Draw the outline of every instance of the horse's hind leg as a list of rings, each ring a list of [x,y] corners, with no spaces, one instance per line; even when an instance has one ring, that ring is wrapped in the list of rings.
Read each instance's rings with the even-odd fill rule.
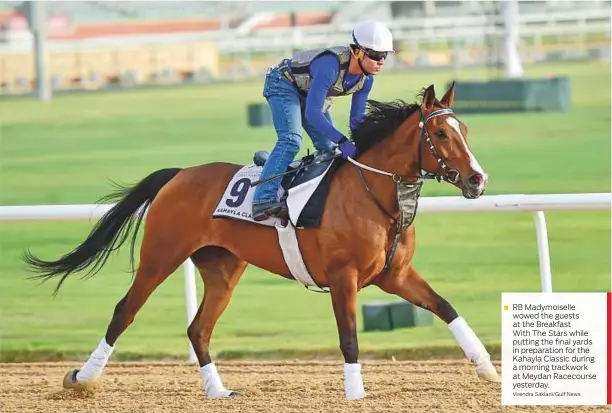
[[[81,369],[70,371],[64,378],[63,384],[64,388],[77,389],[89,388],[101,375],[114,349],[114,345],[119,337],[133,321],[136,315],[156,288],[186,259],[189,253],[185,248],[177,245],[175,238],[162,236],[159,227],[156,232],[145,232],[140,255],[140,263],[136,273],[134,281],[127,293],[116,306],[106,333]]]
[[[466,355],[475,364],[478,375],[485,380],[496,382],[501,381],[495,368],[490,361],[490,356],[483,344],[465,320],[457,314],[452,305],[434,291],[431,287],[418,273],[414,268],[410,265],[379,279],[376,283],[383,291],[397,295],[417,306],[423,307],[436,315],[446,323]]]
[[[223,248],[210,246],[202,248],[192,255],[193,262],[200,272],[204,282],[205,287],[203,300],[188,330],[188,335],[199,362],[204,391],[209,398],[221,398],[234,396],[236,393],[224,387],[214,364],[211,359],[209,348],[210,339],[216,322],[228,305],[233,291],[248,264],[244,261],[239,260],[235,255]]]

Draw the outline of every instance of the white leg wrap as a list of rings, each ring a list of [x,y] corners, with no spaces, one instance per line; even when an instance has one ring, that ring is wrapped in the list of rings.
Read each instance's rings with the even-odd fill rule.
[[[451,322],[448,326],[468,359],[473,362],[479,365],[490,360],[490,356],[482,343],[472,329],[462,317],[458,317]]]
[[[232,391],[225,388],[222,383],[221,379],[217,371],[215,364],[212,362],[200,368],[200,373],[203,380],[203,385],[204,391],[209,398],[224,398],[229,397],[232,393]]]
[[[472,329],[462,317],[456,317],[448,326],[468,359],[476,364],[476,370],[479,376],[486,380],[494,382],[500,382],[501,380],[495,368],[490,360],[490,356],[483,344]]]
[[[344,366],[345,392],[346,400],[355,400],[364,398],[366,394],[364,388],[361,372],[361,363],[345,363]]]
[[[103,370],[107,363],[115,347],[107,344],[105,338],[102,338],[97,347],[92,353],[90,357],[77,374],[76,377],[79,382],[84,382],[98,379],[102,374]]]

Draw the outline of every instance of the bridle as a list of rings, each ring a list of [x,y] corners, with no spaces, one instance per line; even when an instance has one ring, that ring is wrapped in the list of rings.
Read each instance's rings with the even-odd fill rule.
[[[435,179],[439,182],[443,180],[455,184],[460,179],[460,175],[457,169],[449,167],[438,153],[427,130],[426,126],[429,120],[442,115],[453,114],[453,110],[449,108],[444,108],[433,111],[426,116],[421,112],[421,118],[419,122],[420,133],[419,133],[418,156],[418,165],[419,175],[409,176],[409,178],[416,178],[417,182],[426,179]],[[431,173],[422,169],[422,146],[424,142],[428,145],[429,151],[440,166],[444,174]],[[363,164],[351,158],[346,158],[357,167],[362,176],[360,169],[364,169],[373,172],[391,177],[394,182],[407,182],[401,175],[374,168]]]
[[[416,178],[415,183],[404,179],[402,175],[380,170],[358,162],[350,157],[346,159],[355,165],[367,192],[381,211],[391,219],[396,228],[395,237],[384,266],[379,275],[384,273],[388,269],[396,250],[402,232],[411,225],[415,217],[422,184],[425,179],[435,179],[439,182],[443,180],[454,184],[458,182],[460,178],[459,171],[447,165],[445,161],[440,157],[426,128],[427,122],[435,117],[454,113],[449,107],[433,111],[425,117],[422,111],[419,123],[418,166],[419,174],[408,178]],[[369,188],[362,169],[391,177],[396,184],[396,191],[400,216],[396,217],[386,210]],[[442,174],[431,173],[422,169],[422,148],[423,142],[427,144],[430,152],[442,169]]]
[[[461,175],[457,169],[449,167],[444,161],[438,153],[425,126],[430,119],[438,116],[455,113],[449,107],[431,112],[424,119],[421,111],[421,120],[418,127],[422,130],[419,136],[419,148],[418,157],[419,169],[421,174],[420,178],[425,179],[435,179],[439,181],[444,180],[455,185],[459,180]],[[430,152],[440,166],[445,175],[429,173],[422,169],[422,153],[421,146],[423,142],[423,137],[428,146]]]

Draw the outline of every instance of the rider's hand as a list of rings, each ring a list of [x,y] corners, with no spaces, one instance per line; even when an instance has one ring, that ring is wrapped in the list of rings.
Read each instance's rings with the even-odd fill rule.
[[[342,156],[345,160],[347,157],[351,157],[353,159],[357,158],[356,157],[358,152],[356,146],[349,140],[345,137],[344,137],[337,143],[339,144],[339,148],[342,153]]]

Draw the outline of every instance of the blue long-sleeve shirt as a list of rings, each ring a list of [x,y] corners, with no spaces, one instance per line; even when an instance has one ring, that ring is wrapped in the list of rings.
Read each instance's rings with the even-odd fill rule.
[[[318,57],[314,59],[310,66],[310,71],[312,80],[307,95],[305,109],[305,116],[309,123],[318,131],[326,136],[334,142],[338,142],[343,136],[341,132],[335,128],[323,114],[323,109],[326,97],[329,90],[335,82],[339,73],[339,62],[335,56],[326,54]],[[354,129],[364,116],[367,99],[373,84],[373,76],[368,75],[361,90],[353,94],[352,98],[350,114],[350,128]],[[345,89],[349,88],[359,80],[360,75],[352,75],[347,71],[345,76],[343,85]]]

